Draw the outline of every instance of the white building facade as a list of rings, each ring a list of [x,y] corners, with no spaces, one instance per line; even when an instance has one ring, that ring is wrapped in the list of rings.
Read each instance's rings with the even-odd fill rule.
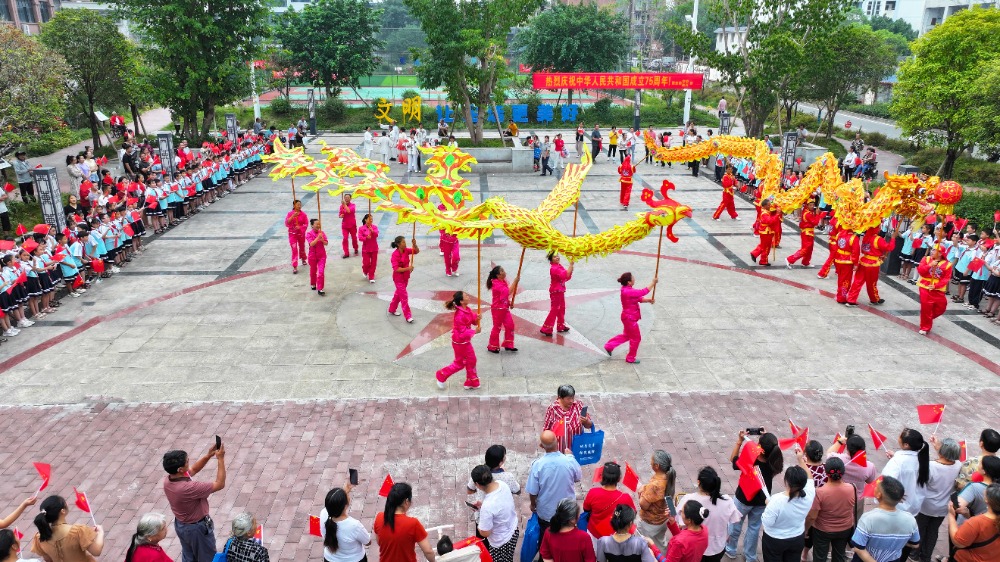
[[[944,22],[950,16],[960,11],[976,6],[987,8],[994,7],[1000,7],[1000,0],[984,1],[962,0],[861,0],[857,6],[868,16],[884,16],[893,19],[904,19],[920,36]]]

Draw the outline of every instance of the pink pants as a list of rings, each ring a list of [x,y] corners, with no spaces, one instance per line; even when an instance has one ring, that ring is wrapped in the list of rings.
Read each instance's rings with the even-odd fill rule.
[[[500,334],[502,328],[505,335],[503,342],[503,347],[509,349],[514,347],[514,323],[512,315],[508,309],[491,309],[493,324],[489,338],[487,350],[500,350]]]
[[[326,256],[316,258],[311,258],[309,261],[309,267],[310,285],[315,287],[319,291],[324,290],[325,284],[325,274]]]
[[[288,236],[289,243],[291,247],[291,263],[293,267],[297,267],[300,257],[304,264],[308,255],[305,248],[305,234],[300,235],[289,233]]]
[[[638,318],[630,314],[622,314],[621,319],[624,327],[623,333],[615,336],[608,341],[604,347],[609,353],[625,342],[629,342],[629,350],[626,356],[626,362],[631,363],[635,361],[637,352],[641,341],[641,333],[638,324]]]
[[[453,342],[452,344],[455,357],[454,361],[450,364],[437,371],[437,380],[444,382],[451,376],[462,369],[466,369],[466,381],[478,381],[476,365],[477,361],[474,349],[471,342],[459,344]]]
[[[349,228],[342,227],[342,235],[343,239],[342,241],[343,255],[348,257],[349,253],[348,237],[350,237],[353,243],[354,252],[357,253],[358,251],[357,227]]]
[[[551,335],[554,325],[559,330],[564,330],[566,327],[564,321],[566,307],[565,302],[565,292],[550,292],[550,311],[541,328],[541,332]]]
[[[372,252],[366,251],[362,253],[362,271],[371,280],[375,279],[375,274],[377,263],[378,251]]]
[[[441,244],[441,249],[444,253],[444,259],[446,274],[450,275],[454,272],[457,272],[460,260],[460,253],[458,244],[446,244]]]
[[[388,309],[390,313],[395,314],[397,307],[401,306],[404,318],[408,320],[412,317],[408,302],[407,285],[407,281],[394,281],[395,286],[396,288]]]

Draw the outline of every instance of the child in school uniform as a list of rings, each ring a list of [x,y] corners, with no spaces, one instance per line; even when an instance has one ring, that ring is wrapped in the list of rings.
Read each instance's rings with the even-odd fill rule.
[[[959,284],[958,292],[953,298],[953,302],[964,304],[965,296],[968,291],[972,277],[969,268],[970,263],[975,257],[975,247],[978,241],[978,236],[974,234],[966,236],[963,240],[964,246],[954,267]]]
[[[20,250],[15,248],[9,253],[0,258],[0,295],[0,307],[6,314],[12,318],[10,328],[4,332],[4,336],[13,336],[18,334],[21,329],[32,326],[34,322],[25,318],[24,305],[29,299],[24,283],[20,283],[21,271],[17,254]]]
[[[985,264],[985,260],[987,253],[985,242],[992,242],[987,239],[980,238],[974,249],[975,256],[970,263],[969,269],[971,276],[970,286],[968,291],[969,297],[969,301],[968,308],[975,311],[980,312],[979,308],[983,294],[983,290],[990,273]]]

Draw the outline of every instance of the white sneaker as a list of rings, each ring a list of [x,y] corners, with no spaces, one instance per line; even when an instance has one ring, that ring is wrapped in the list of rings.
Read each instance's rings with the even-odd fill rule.
[[[112,266],[111,271],[112,269],[112,273],[120,273],[121,271],[121,269],[120,268],[116,266]]]
[[[69,292],[70,296],[74,298],[79,298],[81,295],[79,293],[75,292]]]
[[[388,314],[394,316],[401,316],[401,313],[397,311],[398,312],[387,311]]]
[[[17,323],[17,328],[26,328],[31,326],[35,323],[31,321],[26,319],[24,319]]]
[[[788,258],[785,259],[786,263],[786,267],[790,270],[792,269],[792,265]]]
[[[373,279],[369,279],[369,282],[372,284],[376,283],[375,282],[375,280]]]
[[[445,390],[447,388],[446,383],[440,381],[436,381],[436,383],[439,389]]]
[[[79,294],[82,294],[87,292],[87,289],[85,288],[81,288],[77,290],[78,295]]]
[[[439,255],[442,256],[444,256],[444,253],[441,251],[439,251]]]
[[[454,271],[452,274],[452,276],[457,277],[459,276],[459,272],[458,271]]]
[[[4,330],[3,336],[7,337],[11,337],[16,336],[19,332],[20,331],[13,327],[9,329],[5,331]]]
[[[446,277],[452,277],[452,274],[450,273],[446,273]]]

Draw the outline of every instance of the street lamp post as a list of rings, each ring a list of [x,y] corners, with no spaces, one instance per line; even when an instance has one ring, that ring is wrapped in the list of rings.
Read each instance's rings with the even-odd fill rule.
[[[692,90],[688,88],[685,92],[685,96],[683,116],[684,125],[685,127],[690,120],[690,116],[692,97]],[[692,31],[697,34],[697,22],[699,7],[699,0],[694,0],[693,13],[690,19],[692,26]],[[689,57],[688,73],[693,73],[695,57],[693,50],[692,50]]]

